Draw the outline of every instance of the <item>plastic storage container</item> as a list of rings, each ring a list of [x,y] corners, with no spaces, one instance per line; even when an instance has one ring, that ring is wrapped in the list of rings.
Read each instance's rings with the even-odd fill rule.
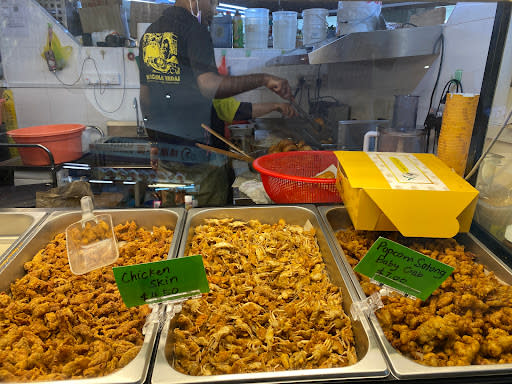
[[[81,124],[59,124],[55,125],[37,126],[22,128],[7,132],[8,135],[12,137],[17,144],[39,144],[45,146],[53,154],[55,164],[76,160],[82,156],[82,145],[81,141],[82,131],[85,130],[85,126]],[[18,150],[24,165],[36,166],[49,165],[49,160],[47,155],[43,150],[36,148],[19,148]]]
[[[260,49],[268,47],[269,19],[269,10],[265,8],[249,8],[245,10],[245,47],[252,49]]]
[[[338,36],[356,32],[362,32],[373,31],[376,29],[381,11],[381,1],[338,1],[337,22],[337,34]]]
[[[272,31],[273,35],[273,48],[288,50],[294,49],[296,45],[297,23],[297,12],[291,11],[278,11],[272,13],[273,21],[273,27]]]
[[[231,48],[232,46],[233,30],[232,19],[231,15],[223,15],[214,17],[210,28],[213,45],[216,48]]]
[[[479,95],[468,93],[448,93],[446,100],[446,105],[443,117],[437,151],[437,156],[458,174],[463,176],[465,172],[466,166],[477,108],[479,100]]]
[[[316,43],[318,43],[326,39],[327,33],[327,25],[326,18],[328,15],[328,10],[321,8],[304,9],[302,13],[303,21],[303,42],[304,46],[310,46]]]

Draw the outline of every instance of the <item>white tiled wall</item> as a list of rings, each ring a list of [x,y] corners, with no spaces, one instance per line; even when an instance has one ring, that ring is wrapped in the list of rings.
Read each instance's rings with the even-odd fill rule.
[[[486,63],[489,44],[493,26],[496,7],[496,3],[458,3],[444,28],[445,46],[445,55],[439,80],[439,85],[434,97],[434,105],[437,106],[444,84],[451,79],[457,69],[463,69],[462,82],[465,92],[479,93],[481,88]],[[439,68],[439,58],[431,66],[427,74],[415,89],[414,94],[421,95],[418,116],[418,122],[422,122],[426,117],[431,94]]]

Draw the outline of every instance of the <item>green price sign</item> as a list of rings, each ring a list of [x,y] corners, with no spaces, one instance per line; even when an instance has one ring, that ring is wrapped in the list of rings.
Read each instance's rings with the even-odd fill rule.
[[[356,266],[355,271],[369,277],[390,287],[425,301],[431,294],[453,272],[454,268],[397,243],[383,237],[379,237],[366,254]]]
[[[123,301],[127,307],[159,302],[180,298],[184,298],[197,294],[198,292],[205,293],[209,292],[209,287],[201,254],[187,257],[148,263],[117,267],[113,268],[114,276]]]

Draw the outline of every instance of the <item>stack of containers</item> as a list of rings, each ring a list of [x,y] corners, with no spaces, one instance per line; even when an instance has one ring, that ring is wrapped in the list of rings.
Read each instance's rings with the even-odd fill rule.
[[[245,10],[245,16],[246,48],[255,49],[268,48],[269,19],[269,10],[264,8],[249,8]]]
[[[465,171],[475,118],[479,99],[479,95],[472,94],[450,93],[447,95],[446,106],[443,117],[437,152],[438,157],[442,160],[458,174],[463,177]]]
[[[279,49],[288,50],[295,49],[296,43],[297,19],[297,12],[291,11],[278,11],[272,13],[273,23],[273,27],[272,31],[273,37],[273,47]]]
[[[326,19],[328,15],[328,10],[321,8],[304,9],[302,13],[303,21],[303,42],[304,46],[312,46],[313,44],[321,42],[326,39],[327,35],[327,23]]]

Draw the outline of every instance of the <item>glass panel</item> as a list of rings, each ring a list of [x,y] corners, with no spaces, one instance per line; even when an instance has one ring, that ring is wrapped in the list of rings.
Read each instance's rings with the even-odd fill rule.
[[[500,242],[512,248],[512,129],[511,121],[503,128],[505,121],[511,112],[512,108],[512,29],[509,25],[508,33],[495,91],[486,138],[485,150],[492,144],[488,155],[483,160],[480,166],[476,186],[481,193],[476,212],[475,220]],[[499,133],[497,140],[493,142]]]

